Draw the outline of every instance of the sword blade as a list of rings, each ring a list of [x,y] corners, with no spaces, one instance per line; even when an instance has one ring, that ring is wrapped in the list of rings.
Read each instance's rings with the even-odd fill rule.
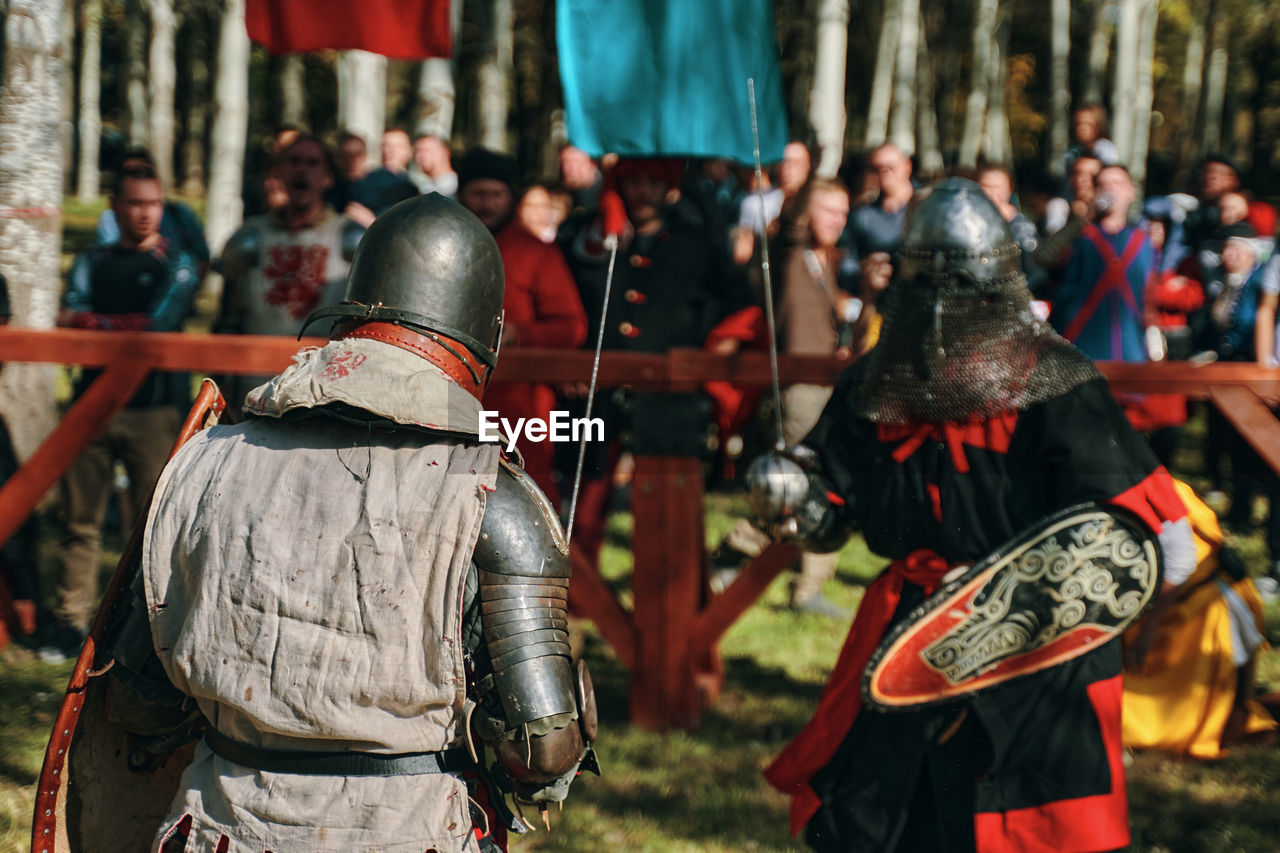
[[[772,282],[768,246],[767,223],[765,219],[765,201],[762,166],[758,132],[757,105],[754,82],[754,78],[748,78],[748,87],[757,197],[760,205],[761,221],[764,231],[761,236],[762,277],[768,334],[772,392],[775,418],[775,447],[779,450],[784,450],[786,445],[783,433],[783,417],[778,364],[777,339]]]
[[[619,241],[617,235],[609,235],[605,239],[610,242],[610,255],[603,296],[603,302],[584,417],[589,422],[591,415],[596,388],[611,289],[614,273]],[[585,456],[585,449],[590,432],[589,428],[582,431],[574,478],[566,537],[566,545],[571,544],[575,521]]]

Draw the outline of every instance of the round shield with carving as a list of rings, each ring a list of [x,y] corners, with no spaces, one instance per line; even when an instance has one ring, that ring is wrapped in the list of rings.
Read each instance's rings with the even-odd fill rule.
[[[1161,555],[1158,541],[1138,516],[1119,508],[1088,504],[1062,511],[1041,522],[943,586],[888,634],[872,657],[864,673],[863,689],[866,702],[884,710],[913,709],[962,697],[1076,658],[1116,637],[1144,611],[1159,588]]]

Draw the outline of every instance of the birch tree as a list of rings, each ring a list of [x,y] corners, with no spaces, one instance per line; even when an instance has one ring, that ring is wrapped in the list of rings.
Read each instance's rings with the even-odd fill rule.
[[[189,91],[185,112],[186,119],[183,146],[184,191],[190,195],[204,194],[205,186],[205,142],[210,96],[210,84],[209,63],[210,56],[209,29],[209,18],[202,10],[192,9],[189,13],[185,54]]]
[[[849,0],[821,0],[818,11],[814,81],[809,103],[809,117],[821,153],[816,172],[821,177],[833,177],[841,165],[846,122],[846,75],[849,20]]]
[[[443,58],[430,58],[423,61],[420,71],[417,92],[417,112],[415,126],[415,135],[430,135],[445,139],[451,136],[455,99],[453,60]]]
[[[1060,177],[1064,174],[1064,161],[1069,142],[1070,81],[1069,75],[1070,23],[1070,0],[1051,0],[1051,111],[1050,147],[1048,169],[1051,176]]]
[[[890,141],[910,156],[916,149],[914,128],[916,120],[916,110],[915,106],[920,20],[919,0],[901,0],[892,102],[890,116]]]
[[[917,108],[917,129],[918,157],[922,173],[927,176],[939,174],[944,166],[940,143],[934,86],[934,73],[928,47],[925,22],[922,18],[919,30],[919,44],[917,70],[918,87]]]
[[[1133,134],[1129,167],[1135,183],[1140,186],[1145,182],[1146,167],[1154,93],[1153,84],[1153,70],[1158,12],[1158,0],[1141,0],[1137,54],[1137,77],[1134,99]]]
[[[127,0],[125,7],[126,46],[125,55],[125,97],[128,110],[128,135],[130,146],[148,146],[147,83],[147,36],[145,16],[140,0]]]
[[[283,58],[280,76],[281,120],[283,124],[299,127],[305,125],[306,99],[305,77],[306,73],[305,60],[301,54],[291,54]]]
[[[243,211],[242,192],[243,172],[248,118],[248,78],[250,46],[244,23],[245,0],[226,0],[220,26],[215,93],[215,114],[211,137],[210,175],[206,224],[206,235],[211,250],[218,254],[226,240],[242,220]],[[214,285],[215,292],[221,288],[219,283]]]
[[[1222,142],[1222,126],[1225,97],[1228,60],[1228,22],[1224,20],[1221,15],[1213,15],[1212,20],[1211,50],[1205,82],[1204,119],[1201,141],[1201,154],[1219,149]]]
[[[386,119],[386,57],[360,50],[346,50],[339,54],[337,69],[338,87],[338,121],[340,130],[349,130],[361,136],[372,153],[378,150]]]
[[[1136,100],[1135,88],[1138,71],[1138,49],[1140,22],[1140,0],[1119,0],[1116,34],[1114,81],[1112,92],[1112,140],[1116,146],[1120,160],[1127,165],[1132,165]]]
[[[76,33],[75,4],[73,0],[63,5],[60,23],[61,77],[60,81],[61,103],[61,128],[60,132],[63,172],[63,193],[73,192],[74,166],[73,158],[75,127],[75,86],[73,77],[75,68],[74,62]]]
[[[174,40],[176,27],[172,0],[150,0],[151,22],[152,27],[149,60],[148,82],[149,88],[150,148],[162,186],[168,189],[174,187],[174,90],[176,77]]]
[[[872,84],[866,131],[864,142],[866,148],[873,148],[887,141],[889,116],[898,38],[900,0],[885,0],[883,19],[878,41],[875,68]]]
[[[97,199],[100,193],[99,167],[101,127],[100,103],[101,85],[101,46],[102,0],[84,0],[81,11],[82,29],[82,43],[78,125],[80,145],[77,184],[77,197],[80,202],[87,204]]]
[[[1105,73],[1107,67],[1116,6],[1112,0],[1095,0],[1093,24],[1091,31],[1087,73],[1083,104],[1102,104]]]
[[[415,126],[415,135],[427,134],[446,140],[451,138],[456,101],[455,82],[457,63],[456,56],[448,58],[432,57],[423,61],[420,70],[417,97],[417,112]],[[451,0],[451,26],[454,46],[458,43],[463,0]]]
[[[1179,154],[1179,177],[1185,179],[1191,163],[1195,159],[1198,137],[1196,133],[1197,123],[1200,118],[1200,106],[1203,84],[1205,49],[1206,19],[1210,11],[1210,3],[1190,2],[1190,18],[1183,73],[1183,87],[1181,103],[1182,145]]]
[[[6,279],[15,325],[44,328],[53,326],[58,306],[61,238],[62,164],[60,132],[61,118],[61,0],[9,0],[3,19],[3,78],[0,87],[0,274]],[[53,372],[48,365],[7,363],[0,372],[0,404],[19,458],[26,458],[54,423]]]
[[[512,0],[493,0],[488,10],[486,52],[477,69],[476,106],[479,146],[494,151],[508,153],[512,149],[507,127],[511,106],[511,83],[514,72],[514,16]]]
[[[959,166],[966,168],[975,168],[983,137],[984,127],[987,117],[988,95],[991,84],[992,64],[991,64],[998,7],[998,0],[979,0],[974,19],[972,34],[972,67],[969,93],[959,151]]]
[[[989,74],[990,90],[987,101],[987,115],[984,124],[982,149],[987,161],[998,163],[1010,163],[1012,158],[1011,132],[1005,101],[1010,24],[1007,6],[998,16],[995,38],[990,47],[991,54]]]

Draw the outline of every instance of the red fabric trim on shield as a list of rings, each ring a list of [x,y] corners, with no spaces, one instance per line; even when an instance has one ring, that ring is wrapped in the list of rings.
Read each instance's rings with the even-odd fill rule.
[[[828,763],[850,729],[862,706],[861,681],[865,667],[891,622],[906,581],[921,586],[928,595],[936,590],[950,567],[946,560],[930,550],[919,550],[891,564],[867,589],[845,643],[814,716],[801,732],[766,770],[764,775],[772,786],[792,797],[790,814],[792,835],[798,834],[820,806],[820,800],[808,783],[813,775]]]
[[[450,0],[361,0],[360,4],[346,0],[246,0],[245,19],[248,36],[275,54],[336,49],[360,49],[398,59],[411,60],[452,56]]]
[[[1120,507],[1137,514],[1153,532],[1159,533],[1165,522],[1176,521],[1187,516],[1187,509],[1177,494],[1172,478],[1164,467],[1160,466],[1138,484],[1105,502]]]
[[[1087,691],[1097,717],[1110,772],[1111,790],[1105,794],[1063,800],[1043,805],[1003,812],[976,813],[974,821],[976,848],[979,853],[1078,853],[1125,848],[1130,841],[1124,771],[1121,754],[1121,723],[1122,677],[1118,675],[1089,685]]]

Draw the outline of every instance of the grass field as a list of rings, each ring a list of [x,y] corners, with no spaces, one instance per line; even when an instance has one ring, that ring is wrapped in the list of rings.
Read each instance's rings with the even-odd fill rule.
[[[782,577],[729,633],[722,646],[726,667],[726,687],[697,732],[657,734],[629,727],[626,720],[627,673],[588,625],[585,651],[594,675],[602,713],[600,757],[605,775],[580,779],[563,813],[553,813],[553,834],[539,832],[514,842],[519,851],[782,851],[803,849],[787,837],[786,800],[763,783],[760,771],[809,717],[848,626],[786,609],[786,577]],[[1220,761],[1196,762],[1152,754],[1137,754],[1128,775],[1136,851],[1183,853],[1259,852],[1280,850],[1280,749],[1242,746]],[[45,740],[71,665],[47,666],[14,646],[0,652],[0,853],[25,850],[34,788]],[[856,607],[866,581],[884,565],[855,538],[842,554],[837,580],[828,586],[828,595],[842,606]],[[630,516],[615,516],[603,561],[607,577],[621,591],[629,581]],[[741,507],[739,500],[715,494],[708,498],[708,538],[717,541]],[[1280,690],[1280,652],[1266,651],[1258,674],[1262,689]],[[1280,608],[1271,608],[1272,626],[1280,625]],[[1272,628],[1271,642],[1280,644],[1280,633]],[[52,551],[45,547],[46,576]],[[108,542],[120,547],[117,533]],[[104,554],[104,573],[112,556]]]
[[[627,673],[591,628],[587,627],[585,652],[594,676],[603,716],[599,755],[605,775],[581,779],[562,814],[553,813],[553,834],[536,833],[513,844],[517,851],[782,851],[803,849],[787,837],[786,799],[765,785],[760,771],[809,718],[846,632],[847,624],[794,613],[787,608],[784,576],[733,627],[721,645],[727,674],[724,690],[695,733],[656,734],[629,727],[626,718]],[[1152,754],[1136,754],[1128,775],[1135,850],[1152,853],[1264,853],[1280,850],[1280,749],[1247,746],[1215,762],[1197,762]],[[0,652],[0,853],[26,851],[34,789],[44,745],[72,665],[48,666],[13,645]],[[842,553],[838,575],[826,592],[836,603],[854,609],[866,582],[884,566],[855,538]],[[629,515],[614,517],[602,564],[606,576],[625,597],[631,569]],[[84,248],[100,206],[67,205],[64,252]],[[707,499],[708,541],[716,542],[743,509],[740,499],[715,494]],[[53,590],[52,553],[56,530],[51,516],[41,516],[43,589]],[[1257,673],[1263,691],[1280,690],[1280,652],[1265,650]],[[1183,453],[1174,466],[1197,486],[1205,486],[1197,454]],[[103,560],[104,584],[122,541],[118,531],[109,531]],[[1238,543],[1247,561],[1261,571],[1261,543],[1256,535]],[[1270,642],[1280,644],[1280,606],[1270,608]],[[211,306],[201,306],[204,325]]]

